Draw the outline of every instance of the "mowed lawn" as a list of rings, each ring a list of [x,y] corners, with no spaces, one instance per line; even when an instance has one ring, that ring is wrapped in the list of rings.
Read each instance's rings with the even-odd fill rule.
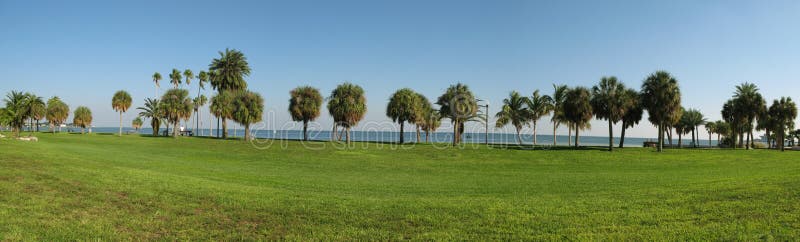
[[[37,143],[0,139],[0,240],[30,240],[115,239],[158,240],[190,239],[393,240],[411,239],[488,240],[514,239],[529,240],[559,239],[578,240],[678,240],[695,239],[754,240],[759,239],[800,240],[800,152],[782,152],[762,150],[667,150],[661,154],[645,148],[628,148],[611,153],[597,149],[573,150],[526,150],[491,148],[441,149],[427,144],[407,149],[393,149],[373,143],[359,143],[353,149],[338,149],[325,142],[312,143],[314,149],[305,148],[300,142],[277,142],[262,150],[244,141],[197,138],[158,138],[133,136],[58,134],[41,133]]]

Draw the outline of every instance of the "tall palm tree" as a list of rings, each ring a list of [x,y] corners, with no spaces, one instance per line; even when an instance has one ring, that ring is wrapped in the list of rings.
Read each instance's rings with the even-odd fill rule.
[[[520,132],[523,126],[530,118],[530,113],[526,106],[530,100],[526,97],[522,96],[516,91],[512,91],[509,95],[509,97],[504,99],[502,108],[495,116],[497,120],[495,127],[500,128],[510,123],[515,128],[518,145],[522,143]]]
[[[540,95],[539,90],[535,90],[532,95],[527,101],[527,108],[529,112],[529,116],[528,118],[531,124],[533,131],[533,145],[535,146],[537,143],[537,126],[538,120],[547,115],[554,109],[553,100],[554,99],[547,95]]]
[[[553,113],[551,120],[553,124],[553,145],[556,146],[557,144],[557,140],[556,131],[560,124],[565,124],[568,122],[564,116],[564,112],[563,105],[566,94],[569,89],[566,85],[559,85],[553,84],[554,92],[552,97]],[[571,130],[568,134],[571,135]],[[569,141],[568,143],[568,144],[572,141]]]
[[[12,131],[15,135],[15,137],[19,137],[21,131],[28,117],[27,95],[25,93],[17,91],[10,91],[6,96],[4,100],[6,105],[4,117],[6,123],[11,127]]]
[[[138,132],[141,128],[143,124],[143,121],[140,116],[139,118],[138,115],[136,118],[132,120],[131,126]]]
[[[205,83],[207,83],[209,78],[208,72],[204,71],[200,71],[197,76],[198,80],[198,89],[197,98],[200,98],[201,94],[201,90],[205,90]],[[200,120],[199,113],[199,107],[195,106],[196,111],[194,111],[198,114],[196,118],[196,129],[199,133],[199,118]],[[204,106],[208,99],[206,97],[206,102],[202,102]],[[209,123],[209,128],[210,126],[210,121]],[[209,134],[211,133],[209,130]]]
[[[180,71],[174,68],[170,74],[169,73],[170,81],[173,85],[175,89],[177,89],[181,83],[182,76]]]
[[[199,134],[199,130],[200,108],[205,105],[208,101],[207,97],[204,95],[198,95],[197,97],[193,99],[193,108],[194,114],[196,118],[195,121],[195,132],[196,130]]]
[[[781,97],[780,99],[774,100],[772,105],[769,108],[769,113],[771,118],[775,119],[775,123],[777,124],[777,138],[778,148],[782,151],[784,151],[785,145],[785,135],[787,131],[787,127],[792,127],[797,116],[797,108],[795,104],[790,97]]]
[[[308,135],[307,131],[309,122],[319,118],[323,102],[323,98],[318,89],[310,86],[302,86],[294,89],[290,92],[289,106],[288,110],[291,116],[293,121],[299,121],[303,122],[303,140],[308,141]]]
[[[155,96],[153,97],[158,97],[158,90],[160,86],[159,83],[160,80],[162,80],[162,77],[160,73],[159,72],[155,72],[152,77],[153,81],[155,84]]]
[[[708,134],[708,143],[709,147],[712,147],[712,135],[715,131],[716,127],[716,122],[714,122],[708,121],[704,126]]]
[[[618,81],[616,77],[612,76],[610,77],[602,77],[600,83],[592,88],[592,97],[591,102],[596,118],[600,119],[604,119],[608,121],[609,139],[608,151],[613,151],[613,125],[622,120],[628,107],[625,97],[626,93],[626,89],[624,85]]]
[[[85,134],[84,133],[85,128],[90,127],[91,127],[92,119],[92,115],[91,111],[88,107],[82,106],[78,106],[74,112],[73,117],[73,124],[79,127],[81,127],[81,134]]]
[[[160,127],[161,126],[161,122],[165,115],[162,110],[159,99],[152,98],[145,98],[145,106],[136,108],[142,111],[138,115],[152,120],[150,122],[153,134],[153,136],[158,136]]]
[[[682,107],[683,111],[683,114],[678,122],[675,124],[673,126],[678,136],[678,147],[682,149],[682,139],[683,135],[688,134],[691,130],[691,125],[689,120],[690,116],[686,114],[685,108]]]
[[[243,77],[249,76],[251,71],[247,59],[242,52],[234,49],[226,49],[225,52],[219,52],[220,56],[221,57],[213,59],[211,64],[209,66],[210,76],[210,85],[220,92],[227,90],[243,90],[247,88],[247,84]]]
[[[752,145],[752,134],[754,125],[754,121],[758,118],[759,113],[764,112],[763,108],[766,108],[766,101],[759,92],[758,87],[752,83],[746,82],[737,86],[733,98],[739,107],[741,107],[740,112],[737,113],[744,122],[744,132],[747,137],[746,149],[750,149]]]
[[[776,129],[777,124],[776,124],[774,119],[769,115],[768,109],[765,104],[765,106],[762,110],[757,119],[757,123],[756,128],[759,131],[763,130],[767,139],[768,148],[771,148],[772,140],[771,138],[772,134]]]
[[[734,99],[729,99],[722,107],[721,114],[724,120],[729,124],[729,128],[730,132],[728,136],[731,138],[732,144],[731,144],[734,149],[742,145],[742,139],[740,138],[746,125],[746,117],[744,107],[741,102],[738,102]]]
[[[233,111],[231,116],[233,120],[241,124],[245,127],[244,140],[248,141],[252,139],[250,129],[250,125],[262,121],[264,101],[260,94],[250,91],[237,91],[233,100]]]
[[[400,143],[404,143],[404,126],[406,122],[413,122],[418,112],[418,94],[408,88],[398,89],[394,94],[392,94],[387,105],[386,114],[392,121],[400,124],[399,141]]]
[[[333,117],[335,122],[334,127],[339,126],[343,127],[346,132],[346,143],[350,145],[351,139],[350,129],[359,123],[363,118],[367,111],[366,100],[363,89],[357,85],[349,83],[345,83],[339,85],[333,90],[328,98],[328,108],[329,112]]]
[[[692,137],[693,147],[697,147],[699,143],[699,126],[706,124],[706,120],[703,115],[699,110],[693,109],[688,110],[682,115],[687,117],[685,119],[687,128],[691,131]]]
[[[620,139],[619,148],[623,148],[624,146],[625,133],[627,128],[631,128],[636,125],[641,121],[643,113],[643,108],[641,104],[639,92],[633,89],[628,88],[622,98],[626,106],[626,111],[622,118],[622,123]]]
[[[193,108],[192,100],[188,96],[188,91],[185,89],[179,89],[175,88],[167,91],[162,97],[160,102],[161,108],[167,121],[173,124],[173,137],[177,138],[179,134],[178,124],[182,120],[190,119]]]
[[[440,127],[441,123],[441,116],[439,115],[439,111],[432,108],[430,108],[423,113],[423,117],[421,125],[421,129],[425,132],[426,138],[425,137],[426,142],[430,142],[430,134]]]
[[[227,119],[232,118],[233,106],[233,93],[237,91],[229,91],[231,90],[221,92],[211,98],[211,104],[209,107],[211,113],[222,120],[222,138],[226,139],[228,134],[227,125]]]
[[[431,102],[423,95],[419,93],[415,93],[417,96],[417,100],[415,109],[415,113],[412,120],[409,120],[414,123],[416,127],[416,141],[418,144],[421,140],[421,131],[428,121],[424,119],[426,119],[433,108]]]
[[[665,71],[658,71],[648,76],[642,85],[641,91],[642,101],[642,105],[648,112],[650,122],[658,126],[658,146],[657,150],[660,152],[663,150],[664,132],[669,125],[674,123],[680,118],[681,99],[681,95],[677,80]]]
[[[123,113],[127,111],[130,107],[132,103],[132,99],[129,93],[123,90],[120,90],[115,93],[112,99],[112,107],[115,111],[119,112],[120,121],[119,132],[119,136],[123,135],[122,134],[122,117]]]
[[[26,108],[28,118],[30,119],[30,127],[29,131],[33,132],[35,127],[35,131],[38,132],[39,120],[46,118],[46,104],[42,98],[42,97],[36,95],[31,93],[26,93],[26,101],[25,101],[27,109]]]
[[[438,98],[436,104],[440,105],[439,113],[441,117],[450,119],[453,124],[454,133],[453,140],[453,145],[458,145],[461,141],[461,135],[463,131],[463,127],[464,123],[474,118],[478,111],[477,100],[467,85],[460,83],[452,85]]]
[[[564,110],[564,116],[571,124],[575,126],[575,147],[579,147],[579,130],[584,128],[588,124],[592,117],[593,113],[591,102],[591,93],[586,87],[577,87],[571,89],[566,93],[563,106]]]
[[[59,97],[55,96],[47,101],[47,113],[46,118],[50,124],[52,132],[55,132],[55,127],[59,127],[60,132],[60,125],[66,122],[69,114],[69,108],[66,103],[64,103]]]

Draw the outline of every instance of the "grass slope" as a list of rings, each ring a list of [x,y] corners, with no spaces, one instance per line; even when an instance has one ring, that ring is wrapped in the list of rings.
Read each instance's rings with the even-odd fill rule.
[[[341,240],[368,239],[394,240],[407,239],[550,239],[675,240],[698,239],[743,240],[765,239],[800,240],[800,152],[725,150],[668,150],[661,154],[643,148],[628,148],[611,153],[599,150],[523,150],[483,148],[475,149],[441,149],[428,145],[396,150],[370,142],[369,147],[346,150],[331,148],[332,143],[312,143],[330,146],[325,149],[306,149],[299,142],[276,143],[264,150],[241,141],[197,138],[158,138],[131,136],[56,134],[37,134],[41,141],[32,143],[2,139],[0,147],[0,240],[143,239],[330,239]]]

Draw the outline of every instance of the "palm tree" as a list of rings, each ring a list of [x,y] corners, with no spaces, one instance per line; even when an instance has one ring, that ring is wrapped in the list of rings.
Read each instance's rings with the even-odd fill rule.
[[[200,112],[199,114],[200,107],[204,106],[208,101],[207,97],[204,95],[198,95],[197,97],[193,99],[193,110],[196,118],[195,123],[195,131],[198,131],[199,134],[199,126]]]
[[[308,138],[307,130],[309,122],[318,118],[323,104],[323,98],[318,89],[308,86],[303,86],[293,89],[290,93],[289,106],[288,110],[291,116],[293,121],[303,121],[303,140],[307,142]]]
[[[153,133],[153,136],[158,136],[162,118],[164,118],[164,114],[161,108],[159,99],[145,98],[145,106],[136,108],[142,111],[138,114],[140,116],[151,119],[151,125]]]
[[[175,88],[167,91],[162,97],[160,102],[161,108],[167,121],[173,124],[173,137],[177,138],[179,132],[178,125],[181,120],[186,120],[190,118],[193,108],[192,100],[188,96],[188,91],[185,89],[179,89]]]
[[[339,85],[333,90],[328,98],[328,108],[329,112],[334,119],[334,133],[337,126],[342,126],[346,131],[346,143],[350,145],[351,138],[350,129],[362,120],[367,110],[366,99],[364,95],[364,91],[360,86],[349,83],[345,83]]]
[[[115,93],[112,99],[112,107],[115,111],[119,112],[120,121],[119,132],[119,136],[123,135],[122,134],[122,114],[127,111],[130,107],[132,103],[132,99],[129,93],[123,90],[120,90]]]
[[[690,109],[683,114],[685,122],[686,127],[691,131],[692,137],[693,147],[697,147],[699,140],[699,131],[698,126],[706,124],[706,120],[703,115],[699,110],[694,109]]]
[[[767,109],[765,104],[765,106],[762,110],[757,119],[757,123],[756,128],[758,131],[765,130],[765,136],[767,139],[768,148],[771,148],[772,140],[771,138],[772,134],[776,128],[777,124],[775,123],[775,119],[769,116],[768,107]]]
[[[613,151],[613,125],[622,120],[628,107],[625,97],[626,93],[626,89],[624,85],[618,81],[615,76],[601,78],[600,83],[592,88],[592,98],[591,102],[596,118],[601,119],[605,119],[608,121],[609,133],[609,143],[608,150]]]
[[[227,90],[243,90],[247,88],[247,84],[243,77],[249,76],[251,71],[247,59],[242,52],[234,49],[226,49],[224,53],[220,51],[220,57],[213,59],[211,64],[209,65],[210,79],[210,85],[220,92]]]
[[[252,139],[250,131],[250,125],[261,121],[263,112],[264,101],[260,94],[250,91],[237,91],[234,96],[232,104],[233,108],[233,111],[231,116],[233,120],[241,124],[245,127],[245,132],[244,137],[247,142]]]
[[[183,75],[185,78],[185,82],[188,87],[191,83],[191,81],[194,77],[194,74],[192,70],[188,69],[186,69],[185,71],[184,69]]]
[[[33,132],[35,124],[36,133],[38,132],[39,120],[46,118],[46,104],[40,96],[35,95],[31,93],[25,93],[26,97],[27,115],[31,121],[30,123],[30,127],[29,131]]]
[[[414,123],[416,127],[416,141],[418,144],[421,140],[421,131],[428,121],[424,119],[426,119],[433,108],[429,100],[423,95],[419,93],[415,93],[417,96],[417,100],[415,109],[415,113],[412,120],[409,120]],[[436,127],[438,128],[438,124]]]
[[[453,141],[453,145],[456,145],[461,142],[461,135],[463,131],[463,127],[464,123],[474,118],[478,111],[477,101],[475,97],[469,89],[468,86],[461,83],[450,86],[445,93],[438,97],[436,104],[440,105],[439,113],[441,117],[450,119],[453,124],[454,131]]]
[[[778,147],[781,151],[784,151],[785,133],[786,135],[787,127],[792,127],[797,116],[797,108],[795,104],[790,97],[781,97],[780,99],[774,100],[772,105],[769,108],[769,113],[771,118],[775,119],[777,126],[777,130],[776,130],[778,137],[777,139]]]
[[[400,124],[399,142],[404,144],[404,128],[405,122],[413,122],[416,118],[415,116],[419,113],[418,94],[408,88],[402,88],[391,95],[387,106],[386,115],[393,120],[392,121]]]
[[[706,130],[708,133],[708,141],[709,147],[712,147],[712,135],[715,131],[716,127],[716,122],[714,122],[708,121],[704,126]]]
[[[577,87],[571,89],[566,93],[563,105],[564,111],[564,116],[571,124],[575,126],[575,147],[579,147],[579,130],[587,126],[592,117],[593,113],[591,102],[591,94],[587,88],[583,87]]]
[[[564,124],[567,122],[564,116],[564,112],[563,105],[566,93],[570,89],[565,85],[557,85],[553,84],[554,92],[552,98],[553,114],[551,118],[553,125],[553,145],[556,146],[557,144],[557,140],[556,131],[560,124]],[[571,137],[571,130],[569,134]],[[572,141],[568,141],[568,144]]]
[[[171,73],[169,74],[170,80],[173,85],[176,90],[181,82],[182,77],[180,71],[176,69],[173,69]]]
[[[88,107],[82,106],[78,106],[74,112],[73,124],[79,127],[81,127],[81,134],[85,134],[84,133],[85,128],[90,127],[91,127],[92,119],[92,115],[91,111]]]
[[[141,127],[142,127],[143,123],[142,119],[141,118],[137,116],[135,119],[133,119],[131,124],[134,129],[138,132]]]
[[[625,134],[627,128],[630,128],[636,125],[641,121],[643,113],[643,108],[641,104],[639,92],[633,89],[627,89],[625,93],[621,98],[623,99],[626,106],[626,111],[622,118],[622,123],[620,139],[619,148],[623,148],[624,144]]]
[[[69,114],[69,108],[59,97],[55,96],[48,100],[47,105],[47,113],[46,118],[50,124],[52,132],[55,132],[55,127],[59,127],[60,132],[60,125],[66,122]]]
[[[741,107],[740,112],[737,113],[744,122],[744,132],[747,137],[746,149],[750,149],[752,145],[752,133],[754,125],[754,122],[760,113],[764,112],[763,108],[766,108],[766,101],[759,92],[758,87],[754,84],[746,82],[737,86],[733,98],[739,107]]]
[[[729,135],[731,131],[730,124],[724,121],[720,120],[716,121],[715,121],[713,126],[714,130],[713,132],[717,134],[717,142],[718,146],[722,144],[721,136],[727,136]]]
[[[669,125],[675,123],[680,116],[681,100],[681,95],[677,80],[665,71],[657,71],[649,76],[642,85],[641,95],[642,99],[642,105],[648,112],[650,122],[658,126],[658,147],[657,149],[660,153],[663,149],[664,131]]]
[[[531,121],[531,125],[533,130],[533,145],[535,146],[537,143],[537,126],[538,120],[547,115],[554,109],[553,100],[550,96],[546,95],[540,95],[539,90],[535,90],[532,95],[527,101],[527,108],[529,112],[529,117],[527,118]]]
[[[682,136],[686,134],[688,134],[691,129],[691,125],[689,120],[687,120],[691,117],[686,113],[685,108],[682,107],[682,112],[683,114],[680,119],[677,123],[673,125],[674,130],[675,129],[678,136],[678,147],[682,149]]]
[[[198,80],[198,89],[197,98],[200,98],[201,94],[201,90],[205,90],[205,85],[208,81],[209,77],[208,73],[205,71],[200,71],[197,76]],[[199,108],[201,107],[195,106],[195,112],[197,113],[196,122],[196,130],[200,131],[199,130]],[[208,100],[209,99],[205,98],[206,99],[201,106],[206,104]],[[210,126],[210,121],[209,123],[209,128]],[[211,133],[209,130],[209,134]]]
[[[5,123],[11,127],[12,131],[15,135],[15,137],[19,137],[19,135],[23,127],[28,116],[27,96],[25,93],[17,91],[10,91],[6,96],[4,100],[6,104],[5,113],[4,115]]]
[[[746,125],[746,117],[743,105],[744,104],[733,99],[729,99],[722,107],[721,114],[723,118],[729,125],[730,133],[728,136],[731,138],[732,144],[731,144],[734,149],[742,144],[742,139],[741,139],[743,131]]]
[[[155,84],[155,97],[159,96],[158,95],[158,88],[160,87],[159,82],[162,78],[161,74],[159,72],[155,72],[152,77],[153,81]]]
[[[497,118],[496,127],[500,128],[510,123],[515,128],[518,144],[522,144],[520,133],[520,131],[525,124],[530,118],[529,110],[525,107],[529,101],[528,97],[521,96],[517,91],[512,91],[509,95],[509,97],[503,100],[503,105],[500,111],[494,116]]]
[[[225,139],[227,138],[227,119],[232,118],[233,106],[233,91],[224,91],[219,93],[211,98],[211,104],[209,107],[211,113],[217,117],[222,119],[222,138]]]
[[[430,142],[430,134],[440,127],[441,123],[441,117],[438,111],[430,108],[424,112],[422,121],[421,125],[421,129],[425,132],[426,138],[426,142]]]

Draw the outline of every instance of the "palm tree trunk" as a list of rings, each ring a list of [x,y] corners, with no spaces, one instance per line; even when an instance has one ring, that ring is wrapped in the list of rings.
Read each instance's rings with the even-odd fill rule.
[[[425,142],[428,143],[429,143],[429,141],[430,131],[426,130],[425,131]]]
[[[670,127],[667,132],[668,142],[671,147],[673,144],[672,137],[673,139],[672,132],[672,128]]]
[[[420,133],[420,129],[419,125],[415,125],[416,127],[416,143],[420,143],[421,137]]]
[[[575,147],[577,148],[579,145],[579,125],[577,122],[575,125]]]
[[[608,151],[613,151],[613,124],[611,120],[611,119],[608,120],[609,132],[609,144]]]
[[[400,123],[400,137],[399,141],[401,144],[404,143],[404,123],[406,122],[402,121]]]
[[[251,137],[250,130],[250,124],[248,123],[246,123],[244,124],[245,128],[244,139],[245,141],[249,141]]]
[[[696,137],[695,135],[695,131],[693,128],[692,133],[692,147],[696,148],[697,142],[695,138]]]
[[[332,130],[330,135],[330,139],[331,141],[335,141],[336,139],[337,129],[337,125],[335,121],[334,121]]]
[[[517,141],[520,146],[522,143],[520,131],[520,128],[515,127],[517,137]]]
[[[621,132],[619,146],[617,147],[622,148],[623,148],[624,144],[625,135],[626,127],[624,120],[622,123],[622,127]]]
[[[349,146],[351,143],[351,137],[350,128],[349,125],[346,129],[346,142]]]
[[[457,145],[458,135],[459,132],[458,121],[454,121],[454,129],[453,134],[454,132],[452,144],[455,145],[453,146]]]
[[[303,140],[306,141],[308,140],[307,128],[308,124],[308,120],[304,120],[303,123]]]
[[[536,127],[536,121],[533,121],[533,146],[536,146],[537,144]]]
[[[658,127],[658,145],[657,150],[658,152],[662,152],[663,150],[663,146],[664,130],[663,124],[659,124]]]
[[[572,145],[572,124],[568,124],[568,145],[569,147],[571,143]]]
[[[339,132],[338,137],[338,141],[342,141],[345,137],[345,134],[344,134],[346,130],[346,127],[342,127],[340,131]]]
[[[227,138],[228,134],[226,118],[224,117],[223,116],[221,121],[222,123],[222,138],[225,139]]]
[[[682,136],[681,132],[678,132],[678,148],[682,148]]]
[[[119,117],[120,115],[119,124],[120,124],[119,129],[119,136],[123,135],[122,134],[122,112],[120,112],[120,113]]]
[[[174,126],[173,124],[173,137],[176,138],[178,137],[179,130],[178,126],[180,121],[179,120],[175,120],[177,121],[173,122]]]
[[[553,130],[553,146],[556,146],[557,144],[557,140],[556,131],[558,127],[557,122],[552,122],[554,123]]]
[[[81,127],[81,133],[83,136],[84,132],[84,127]]]

